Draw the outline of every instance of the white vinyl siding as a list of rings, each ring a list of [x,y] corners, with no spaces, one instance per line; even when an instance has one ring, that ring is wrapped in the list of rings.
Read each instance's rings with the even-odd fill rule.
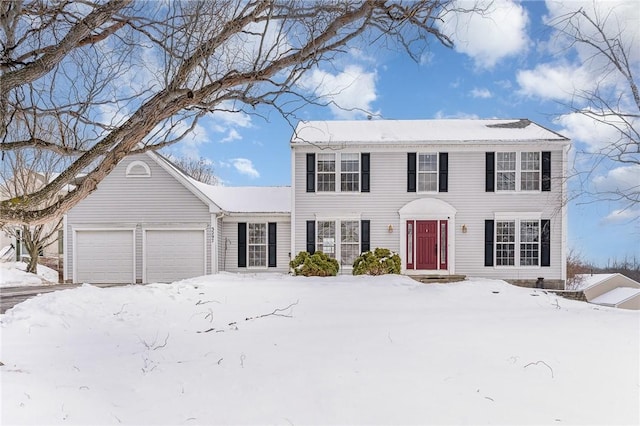
[[[212,239],[211,216],[208,205],[191,192],[173,176],[146,154],[142,154],[128,157],[121,161],[115,169],[101,181],[96,190],[67,213],[67,236],[75,229],[84,228],[110,228],[121,226],[135,228],[135,279],[131,282],[143,282],[143,228],[192,228],[207,229],[206,260],[206,273],[211,273]],[[127,177],[126,171],[130,164],[135,163],[132,169],[144,168],[139,162],[146,164],[149,169],[150,177],[140,178]],[[66,253],[72,253],[74,248],[72,238],[66,238]],[[73,256],[67,256],[65,267],[72,272],[74,260]]]
[[[562,265],[559,257],[562,249],[562,222],[558,214],[562,185],[552,185],[552,192],[534,191],[520,192],[514,197],[495,192],[487,193],[485,189],[485,152],[504,150],[504,146],[480,144],[475,146],[447,145],[433,146],[433,152],[448,152],[448,191],[431,194],[406,192],[407,170],[407,152],[425,152],[425,147],[413,146],[400,148],[388,147],[376,149],[370,146],[362,147],[362,152],[370,152],[370,173],[371,193],[342,194],[339,198],[306,192],[306,152],[313,152],[313,148],[296,148],[294,154],[294,172],[295,228],[293,232],[293,255],[306,249],[306,221],[317,221],[319,217],[353,217],[356,213],[361,220],[371,220],[370,234],[371,248],[382,247],[400,253],[400,233],[406,232],[406,223],[400,223],[398,210],[411,201],[427,197],[434,197],[450,204],[456,209],[455,222],[449,230],[449,267],[454,273],[503,279],[535,279],[539,276],[560,277],[562,273]],[[484,219],[493,219],[495,212],[530,212],[533,206],[540,211],[541,217],[552,218],[550,233],[551,266],[543,268],[484,268]],[[552,180],[561,182],[563,152],[556,147],[538,146],[537,149],[552,151],[551,160]],[[464,224],[467,233],[461,232]]]
[[[218,246],[219,248],[219,270],[229,272],[246,272],[249,268],[249,258],[247,255],[247,268],[238,268],[238,222],[247,223],[247,232],[251,223],[276,223],[276,267],[267,267],[268,257],[265,257],[265,263],[264,267],[256,267],[250,272],[281,272],[285,273],[289,271],[289,257],[291,237],[291,224],[289,216],[279,215],[258,217],[253,216],[235,217],[225,217],[218,221],[220,225]],[[249,238],[247,238],[247,247],[249,244]],[[267,227],[267,237],[268,235],[268,225]],[[268,255],[268,246],[266,252]]]

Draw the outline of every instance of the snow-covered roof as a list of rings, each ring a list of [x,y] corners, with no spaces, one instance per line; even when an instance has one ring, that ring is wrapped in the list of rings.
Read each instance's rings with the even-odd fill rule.
[[[205,184],[190,177],[168,159],[156,152],[148,152],[150,156],[169,169],[183,181],[187,187],[191,186],[202,196],[226,212],[233,213],[291,213],[291,187],[287,186],[241,187],[235,187]]]
[[[345,121],[303,121],[299,123],[290,143],[373,143],[406,142],[410,143],[431,142],[467,142],[471,141],[484,142],[491,141],[495,142],[504,141],[534,141],[538,140],[568,142],[567,138],[526,119],[437,119],[433,120],[367,120]]]
[[[628,287],[618,287],[595,298],[591,300],[591,303],[607,306],[616,306],[624,302],[633,297],[640,295],[640,289]]]
[[[199,182],[189,178],[192,183],[206,196],[226,212],[245,213],[290,213],[291,209],[291,188],[287,186],[243,187],[234,187],[215,185],[210,185]]]
[[[586,290],[606,281],[612,278],[619,276],[618,280],[620,280],[626,283],[628,287],[639,287],[638,283],[634,280],[619,273],[601,273],[599,274],[579,274],[579,283],[576,289],[579,290]]]

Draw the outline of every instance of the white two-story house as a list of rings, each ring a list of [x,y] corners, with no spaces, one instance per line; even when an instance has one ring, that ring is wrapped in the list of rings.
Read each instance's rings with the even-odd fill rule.
[[[533,285],[539,278],[544,278],[544,286],[562,288],[566,277],[565,259],[566,249],[565,169],[569,139],[527,120],[372,120],[368,121],[312,121],[299,123],[291,142],[292,170],[291,253],[322,251],[338,259],[343,272],[350,270],[353,261],[362,251],[383,247],[399,253],[402,260],[402,272],[411,275],[461,275],[504,279]]]
[[[291,187],[217,187],[196,182],[158,154],[148,153],[125,158],[98,186],[97,190],[68,212],[64,221],[65,280],[76,282],[166,282],[220,271],[239,272],[289,272],[289,260],[301,251],[322,251],[339,260],[342,273],[350,273],[354,259],[362,252],[379,246],[400,253],[403,273],[411,275],[460,275],[496,278],[532,285],[541,277],[545,287],[563,288],[565,278],[566,224],[564,177],[569,140],[528,120],[421,120],[411,121],[367,120],[300,122],[291,140]]]

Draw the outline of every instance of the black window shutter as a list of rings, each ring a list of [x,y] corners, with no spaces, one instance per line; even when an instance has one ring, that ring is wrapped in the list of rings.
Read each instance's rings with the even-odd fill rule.
[[[550,220],[546,219],[541,220],[541,266],[545,267],[549,267],[550,265]]]
[[[551,152],[546,151],[542,153],[542,178],[541,191],[551,191]]]
[[[484,262],[484,266],[493,266],[494,252],[494,220],[485,220],[485,235]]]
[[[306,156],[306,177],[307,175],[306,182],[307,180],[306,192],[315,192],[315,153],[308,153]]]
[[[407,192],[416,192],[416,153],[408,153],[407,177]]]
[[[276,250],[277,244],[277,224],[272,222],[268,224],[268,267],[277,267],[277,254]]]
[[[361,153],[361,192],[370,192],[370,153]]]
[[[362,220],[361,223],[361,253],[363,252],[370,251],[370,220]]]
[[[439,155],[439,192],[448,192],[448,153],[441,152]]]
[[[306,224],[307,224],[306,229],[307,227],[306,234],[306,251],[310,254],[314,254],[315,252],[315,221],[307,221]]]
[[[495,172],[495,152],[486,152],[486,177],[485,192],[494,192]]]
[[[238,267],[246,267],[247,245],[247,223],[238,223]]]

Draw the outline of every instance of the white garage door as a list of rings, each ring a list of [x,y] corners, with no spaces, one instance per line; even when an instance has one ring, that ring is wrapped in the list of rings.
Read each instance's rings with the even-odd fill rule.
[[[156,282],[172,282],[182,279],[205,275],[205,230],[145,230],[145,282],[149,283]]]
[[[106,231],[78,230],[75,234],[76,238],[75,245],[75,273],[74,281],[81,283],[134,283],[134,230],[110,230]]]

